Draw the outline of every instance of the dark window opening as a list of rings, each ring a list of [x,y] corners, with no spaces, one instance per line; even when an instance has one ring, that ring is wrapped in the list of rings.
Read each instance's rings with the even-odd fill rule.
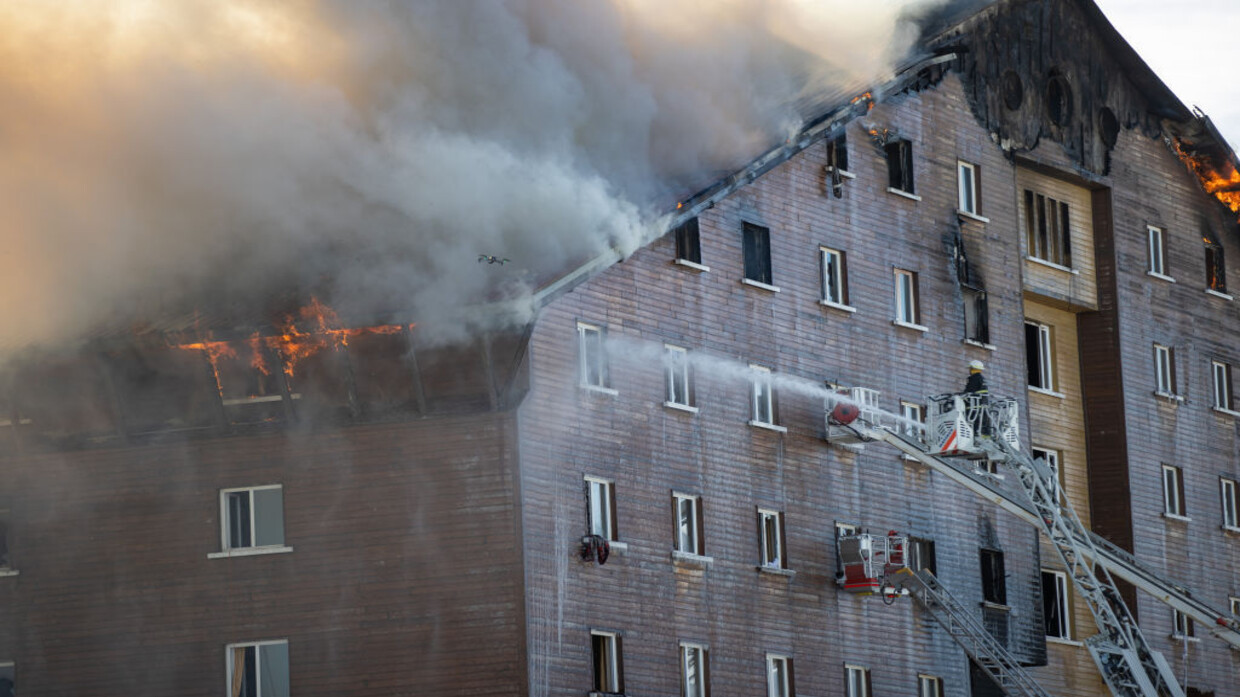
[[[842,133],[827,143],[827,166],[830,170],[834,171],[849,172],[848,152],[846,135]]]
[[[250,522],[250,491],[245,491],[228,493],[227,498],[228,514],[229,548],[234,549],[252,546]]]
[[[1117,143],[1120,127],[1118,119],[1113,111],[1108,107],[1102,107],[1098,113],[1098,122],[1099,134],[1102,141],[1107,148],[1114,148]]]
[[[1006,596],[1004,560],[1004,556],[1002,552],[994,550],[982,549],[980,553],[981,572],[983,599],[987,602],[999,605],[1007,605]]]
[[[962,292],[964,301],[965,333],[968,340],[984,344],[990,344],[987,293],[983,290],[971,288],[964,288]]]
[[[10,514],[8,510],[0,510],[0,569],[10,568],[10,562],[8,546],[8,531]],[[0,697],[4,697],[4,693],[0,690]]]
[[[1224,254],[1223,248],[1217,244],[1206,243],[1205,250],[1206,279],[1208,288],[1220,293],[1226,293]]]
[[[1071,267],[1071,240],[1070,217],[1068,204],[1026,189],[1025,196],[1026,232],[1027,252],[1029,256],[1065,267]]]
[[[900,140],[887,143],[885,147],[887,160],[889,179],[888,187],[910,194],[915,193],[914,188],[912,144],[908,140]]]
[[[1068,125],[1072,117],[1073,97],[1070,85],[1064,76],[1056,74],[1051,76],[1048,81],[1046,94],[1048,115],[1054,124],[1061,127]]]
[[[619,635],[607,634],[592,634],[592,653],[594,673],[593,691],[608,694],[622,694],[624,690],[622,663],[622,640]]]
[[[937,574],[934,540],[909,537],[909,549],[908,566],[914,571],[928,570],[932,574]]]
[[[743,241],[745,278],[754,281],[768,285],[772,285],[772,276],[770,250],[769,228],[746,222],[743,226]]]
[[[1044,627],[1045,635],[1049,637],[1068,639],[1069,635],[1068,615],[1069,611],[1067,594],[1066,577],[1062,574],[1043,571],[1041,575],[1042,585],[1041,585]]]
[[[697,264],[701,264],[701,254],[698,218],[694,217],[678,226],[675,230],[676,252],[677,258]]]
[[[1023,102],[1023,84],[1019,75],[1015,71],[1008,70],[1003,74],[1001,87],[1002,97],[1004,104],[1008,110],[1014,111],[1020,108]]]

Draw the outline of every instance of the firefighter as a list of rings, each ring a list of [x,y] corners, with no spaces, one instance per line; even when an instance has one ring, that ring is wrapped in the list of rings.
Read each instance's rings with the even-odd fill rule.
[[[974,433],[981,437],[986,438],[991,437],[991,425],[987,413],[989,405],[989,391],[983,374],[984,364],[979,360],[972,360],[969,365],[969,374],[963,395],[974,399],[966,399],[966,408],[970,422],[974,428]]]

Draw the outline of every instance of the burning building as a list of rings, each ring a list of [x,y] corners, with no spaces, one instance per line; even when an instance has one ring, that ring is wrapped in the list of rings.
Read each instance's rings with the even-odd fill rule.
[[[297,287],[307,292],[245,296],[199,277],[68,344],[12,351],[0,376],[0,457],[8,484],[0,504],[0,678],[24,694],[359,695],[802,694],[1037,694],[996,676],[996,654],[1054,695],[1234,694],[1240,593],[1230,572],[1240,560],[1235,380],[1237,317],[1226,258],[1240,258],[1240,232],[1231,200],[1236,158],[1208,120],[1181,105],[1088,0],[1002,0],[986,5],[954,3],[919,17],[920,38],[894,75],[802,94],[791,102],[804,123],[729,165],[686,166],[638,199],[657,200],[658,237],[641,238],[633,207],[591,185],[575,190],[576,220],[604,226],[603,238],[532,249],[538,264],[501,248],[470,249],[461,267],[407,283],[387,273],[423,257],[365,255],[333,276],[316,262],[258,284],[261,266],[238,262],[244,290]],[[825,409],[846,394],[864,423],[895,413],[900,433],[917,434],[931,396],[961,391],[971,361],[982,361],[991,393],[1014,399],[1019,446],[1050,468],[1064,499],[1109,558],[1131,566],[1110,602],[1140,630],[1096,621],[1076,568],[1019,513],[1017,473],[988,460],[966,462],[959,478],[936,459],[841,435]],[[945,631],[925,602],[844,567],[870,537],[898,531],[900,566],[930,571],[975,619],[981,633]],[[1141,660],[1162,656],[1166,682],[1124,687],[1091,654],[1095,635],[1142,634]],[[369,190],[362,219],[399,238],[389,201]],[[358,201],[347,196],[294,221],[312,227]],[[298,251],[348,250],[348,238],[316,238]],[[563,175],[533,155],[525,180]],[[495,224],[488,214],[454,198],[468,222]],[[503,177],[510,152],[482,149]],[[510,265],[479,264],[476,253],[512,256]],[[500,195],[491,172],[473,196]],[[480,168],[481,156],[445,164]],[[536,204],[550,194],[522,187]],[[980,498],[961,481],[994,491]]]

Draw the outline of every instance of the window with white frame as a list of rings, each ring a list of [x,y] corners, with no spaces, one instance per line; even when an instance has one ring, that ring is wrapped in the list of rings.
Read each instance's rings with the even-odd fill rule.
[[[1062,475],[1059,464],[1059,451],[1038,447],[1031,447],[1031,454],[1034,460],[1043,459],[1054,476],[1052,480],[1055,489],[1051,492],[1057,502],[1062,488]]]
[[[895,318],[896,323],[918,326],[920,318],[918,304],[918,293],[917,274],[912,271],[898,268],[894,270]]]
[[[943,683],[941,677],[924,674],[918,674],[918,697],[943,697]]]
[[[792,673],[792,659],[786,656],[767,654],[767,673],[768,697],[794,697],[794,691]]]
[[[758,509],[759,540],[760,544],[761,563],[763,567],[774,568],[786,568],[783,513],[772,510]]]
[[[1234,617],[1240,618],[1240,597],[1229,597],[1229,611]]]
[[[283,498],[282,484],[242,488],[226,489],[220,492],[222,531],[222,546],[225,551],[250,548],[282,548],[284,543]]]
[[[1070,639],[1070,616],[1067,577],[1063,572],[1043,570],[1041,574],[1042,584],[1043,617],[1046,636],[1061,639]]]
[[[702,533],[703,516],[700,496],[678,493],[673,493],[673,506],[676,526],[675,533],[675,550],[682,553],[697,555],[704,555],[704,541]]]
[[[622,650],[621,637],[614,632],[598,631],[591,631],[592,659],[594,675],[593,688],[592,692],[606,694],[622,694],[624,690],[622,663]]]
[[[1149,273],[1161,277],[1168,277],[1164,243],[1164,234],[1163,229],[1155,226],[1147,226],[1148,246]]]
[[[1054,390],[1055,380],[1052,326],[1028,320],[1025,323],[1027,369],[1028,377],[1027,384],[1033,388],[1050,391]]]
[[[702,260],[701,253],[698,217],[694,217],[678,226],[675,230],[676,258],[680,260],[700,265]]]
[[[226,647],[226,670],[229,697],[290,697],[290,678],[288,644],[286,640],[231,644]]]
[[[1162,464],[1162,470],[1164,501],[1164,514],[1172,516],[1182,517],[1186,516],[1185,505],[1185,497],[1183,487],[1183,473],[1181,468],[1166,464]]]
[[[909,568],[914,571],[928,570],[933,574],[937,573],[935,553],[935,544],[933,540],[925,538],[909,537],[909,551],[907,561]]]
[[[614,541],[618,539],[615,517],[615,501],[614,482],[604,479],[586,475],[585,480],[587,492],[589,534],[600,536],[609,541]]]
[[[958,160],[958,210],[971,215],[980,215],[978,176],[978,167],[974,164]]]
[[[922,405],[915,403],[901,400],[899,404],[899,413],[904,422],[901,426],[901,430],[905,435],[915,438],[919,437],[921,429],[916,425],[924,423],[924,409]]]
[[[687,350],[681,347],[664,344],[664,362],[667,404],[675,406],[692,406],[691,381],[690,366]]]
[[[743,230],[744,278],[768,286],[773,285],[770,245],[770,233],[769,228],[744,221]]]
[[[709,669],[707,648],[701,645],[682,643],[680,647],[680,655],[682,690],[682,697],[709,697]]]
[[[1235,530],[1240,528],[1240,519],[1237,512],[1237,485],[1235,480],[1229,478],[1223,477],[1220,481],[1222,516],[1222,523],[1225,528]]]
[[[1173,608],[1172,613],[1172,637],[1180,639],[1191,638],[1195,636],[1195,624],[1193,620],[1185,614]]]
[[[884,147],[887,159],[889,179],[888,184],[890,189],[914,195],[914,178],[912,145],[910,141],[904,140],[891,140]]]
[[[1216,360],[1211,362],[1213,404],[1214,408],[1228,411],[1232,410],[1232,370],[1230,364]]]
[[[844,537],[853,536],[858,534],[860,529],[857,525],[848,523],[836,522],[835,527],[835,537],[837,554],[836,555],[836,570],[837,574],[843,574],[843,566],[842,561],[838,552],[840,539]]]
[[[1024,193],[1027,253],[1030,257],[1068,268],[1072,267],[1070,216],[1068,204],[1026,189]]]
[[[848,307],[848,295],[846,254],[842,251],[820,247],[820,262],[822,299],[825,303],[841,307]]]
[[[866,667],[857,665],[845,664],[846,697],[870,697],[871,686],[870,679],[870,670]]]
[[[605,334],[602,327],[579,322],[577,326],[579,341],[579,368],[580,384],[587,387],[598,388],[609,388],[608,363],[605,344]]]
[[[1172,348],[1158,344],[1154,344],[1154,359],[1156,379],[1156,392],[1161,395],[1171,396],[1176,394],[1174,362],[1174,352]]]
[[[751,378],[751,423],[758,425],[774,425],[774,401],[772,387],[771,370],[765,367],[750,364]]]

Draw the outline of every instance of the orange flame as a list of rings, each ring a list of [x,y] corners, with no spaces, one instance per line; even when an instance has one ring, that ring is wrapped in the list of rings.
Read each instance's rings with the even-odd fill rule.
[[[217,341],[204,341],[193,343],[176,345],[175,348],[186,350],[199,350],[203,351],[210,365],[217,390],[222,398],[223,390],[218,363],[221,358],[236,358],[236,351],[227,342]]]
[[[1172,144],[1177,154],[1186,165],[1199,179],[1205,191],[1213,196],[1235,213],[1240,214],[1240,172],[1230,160],[1224,162],[1221,171],[1203,158],[1188,151],[1179,140],[1173,139]]]
[[[853,104],[863,101],[867,102],[867,112],[874,110],[875,104],[871,91],[867,91],[853,98],[850,103]]]

